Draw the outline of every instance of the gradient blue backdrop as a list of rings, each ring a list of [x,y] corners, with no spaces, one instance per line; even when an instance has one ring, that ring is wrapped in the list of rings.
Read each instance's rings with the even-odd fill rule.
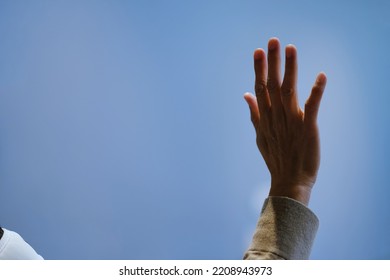
[[[390,69],[390,1],[87,1],[2,1],[0,5],[0,224],[19,233],[46,259],[240,259],[249,244],[269,183],[269,174],[257,149],[247,107],[242,97],[244,92],[253,90],[252,52],[256,47],[266,47],[269,37],[278,36],[283,44],[293,43],[298,47],[300,103],[304,103],[317,73],[324,70],[328,76],[328,84],[321,107],[319,120],[322,146],[321,168],[310,206],[322,221],[312,253],[313,259],[390,259],[389,121]]]

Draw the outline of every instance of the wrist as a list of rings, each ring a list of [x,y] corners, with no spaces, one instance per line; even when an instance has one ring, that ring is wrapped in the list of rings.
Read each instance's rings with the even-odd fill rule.
[[[275,184],[271,183],[271,187],[270,189],[269,196],[275,196],[288,197],[302,203],[303,204],[307,206],[308,206],[311,194],[312,187],[310,186],[301,185],[289,184]]]

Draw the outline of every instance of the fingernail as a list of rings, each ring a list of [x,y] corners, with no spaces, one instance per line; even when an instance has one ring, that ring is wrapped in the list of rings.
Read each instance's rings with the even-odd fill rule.
[[[252,94],[249,92],[246,92],[246,94],[245,92],[243,96],[246,100],[246,98],[250,98]]]
[[[260,49],[256,49],[254,53],[254,59],[257,60],[263,59],[263,56],[264,50],[259,48]]]
[[[268,50],[270,50],[271,51],[276,49],[278,44],[278,39],[276,38],[271,38],[269,41],[268,46]]]
[[[321,83],[322,84],[326,82],[326,77],[325,73],[321,72],[318,76],[317,79],[317,83]]]
[[[287,45],[286,48],[286,57],[289,58],[293,55],[293,50],[294,46],[290,44],[291,45]]]

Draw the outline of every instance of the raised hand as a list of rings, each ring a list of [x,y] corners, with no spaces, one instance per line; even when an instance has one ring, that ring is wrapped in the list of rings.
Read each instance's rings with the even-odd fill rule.
[[[310,95],[305,104],[304,111],[299,107],[297,89],[297,51],[294,45],[287,45],[285,52],[285,71],[283,81],[281,77],[281,68],[280,45],[278,38],[271,38],[268,43],[268,59],[263,49],[257,49],[254,53],[255,83],[255,96],[247,92],[244,97],[250,107],[251,119],[256,131],[256,142],[270,172],[271,180],[270,196],[284,196],[292,198],[308,205],[312,188],[316,180],[320,162],[320,143],[317,119],[321,98],[324,91],[327,79],[324,73],[320,73],[317,77]]]

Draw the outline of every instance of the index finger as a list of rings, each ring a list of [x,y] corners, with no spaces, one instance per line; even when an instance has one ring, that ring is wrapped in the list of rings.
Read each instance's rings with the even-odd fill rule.
[[[255,81],[255,91],[260,112],[263,116],[267,112],[271,105],[271,104],[267,88],[267,61],[265,51],[262,49],[256,49],[254,53],[254,59]]]

